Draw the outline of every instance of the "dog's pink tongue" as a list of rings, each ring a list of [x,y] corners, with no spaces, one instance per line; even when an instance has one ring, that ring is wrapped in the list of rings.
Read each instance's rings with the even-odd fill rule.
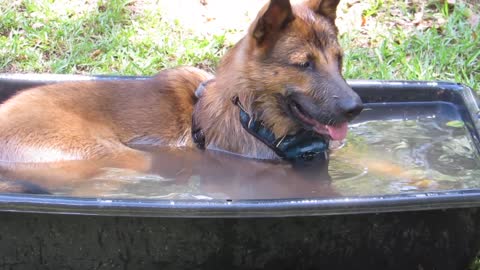
[[[328,125],[326,127],[328,131],[330,136],[332,139],[337,141],[345,139],[347,134],[348,127],[348,123],[346,122],[340,125],[336,126],[332,126]]]

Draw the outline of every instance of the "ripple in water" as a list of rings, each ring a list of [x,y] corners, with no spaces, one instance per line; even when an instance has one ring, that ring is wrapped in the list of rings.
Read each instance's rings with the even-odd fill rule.
[[[480,184],[475,180],[480,175],[476,152],[465,127],[451,127],[444,123],[439,123],[426,118],[416,120],[400,120],[364,122],[352,126],[346,146],[335,153],[330,167],[334,186],[341,193],[345,195],[369,195],[392,194],[416,191],[433,191],[455,189],[479,188]]]

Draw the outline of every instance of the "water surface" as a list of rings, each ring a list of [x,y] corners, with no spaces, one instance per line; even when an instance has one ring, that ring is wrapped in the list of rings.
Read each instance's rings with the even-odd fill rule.
[[[142,146],[141,149],[150,152],[154,156],[155,166],[150,173],[138,173],[119,168],[105,168],[104,173],[88,180],[88,184],[67,186],[54,190],[57,194],[92,197],[171,199],[229,199],[233,200],[246,199],[323,198],[328,197],[380,195],[476,188],[480,187],[479,179],[480,173],[477,153],[468,130],[451,104],[438,102],[434,103],[383,104],[369,106],[351,126],[347,139],[342,146],[332,152],[328,168],[320,166],[303,170],[293,170],[289,164],[263,162],[217,152],[204,152],[194,149],[173,149],[151,146]]]

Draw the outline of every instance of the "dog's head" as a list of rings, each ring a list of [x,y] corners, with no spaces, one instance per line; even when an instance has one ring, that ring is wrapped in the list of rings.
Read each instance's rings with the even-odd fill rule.
[[[250,87],[254,89],[249,105],[252,111],[278,136],[295,133],[301,129],[313,130],[337,141],[345,138],[349,121],[361,112],[363,105],[358,95],[348,86],[341,73],[343,52],[337,39],[338,30],[335,25],[336,11],[339,0],[311,0],[292,6],[288,0],[271,0],[259,13],[242,42],[245,49],[241,56],[244,60],[241,72]]]

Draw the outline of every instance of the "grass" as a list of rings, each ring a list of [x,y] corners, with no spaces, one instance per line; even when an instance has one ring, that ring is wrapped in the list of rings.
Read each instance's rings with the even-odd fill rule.
[[[205,37],[195,35],[174,23],[163,20],[161,10],[157,7],[142,9],[136,6],[137,1],[117,0],[93,2],[61,0],[26,0],[20,1],[0,0],[0,72],[32,72],[136,75],[151,75],[164,68],[181,65],[194,65],[213,71],[219,58],[230,45],[224,35]],[[395,79],[418,80],[441,80],[461,82],[479,91],[480,73],[479,25],[472,27],[468,20],[477,11],[460,2],[453,8],[438,2],[424,5],[424,10],[419,10],[419,5],[409,5],[404,1],[382,0],[369,0],[369,6],[362,12],[368,27],[342,33],[340,38],[345,51],[345,77],[351,79]],[[420,11],[423,15],[418,27],[399,22],[413,22]]]
[[[480,41],[477,36],[480,31],[478,24],[474,29],[467,19],[471,10],[466,4],[456,4],[454,11],[450,13],[448,7],[439,4],[431,8],[440,11],[436,15],[439,21],[444,22],[440,25],[434,25],[428,29],[421,30],[415,29],[407,29],[402,25],[397,24],[387,29],[383,27],[375,27],[370,34],[372,45],[364,47],[354,47],[348,44],[354,43],[358,33],[348,33],[343,35],[341,39],[343,45],[346,49],[345,68],[345,77],[350,78],[384,79],[429,80],[441,80],[461,82],[479,91],[480,75]],[[409,14],[405,8],[401,11],[402,3],[391,4],[384,9],[390,10],[394,8],[400,11],[403,18],[408,18]],[[386,14],[376,21],[392,19],[390,14]],[[375,6],[375,10],[369,10],[367,14],[376,14],[379,6]]]
[[[223,35],[208,38],[193,35],[176,24],[162,20],[161,10],[157,8],[137,11],[134,2],[124,0],[100,1],[84,8],[75,1],[18,1],[0,0],[0,71],[5,72],[95,73],[99,74],[150,75],[163,68],[181,65],[193,65],[213,70],[219,59],[229,45]],[[355,46],[359,36],[358,29],[341,35],[341,41],[346,51],[345,64],[345,78],[380,79],[432,80],[443,80],[460,82],[479,90],[480,72],[478,41],[479,26],[472,28],[467,19],[472,10],[464,4],[456,5],[452,13],[448,7],[440,4],[434,7],[445,20],[443,25],[422,30],[406,30],[401,24],[389,29],[381,26],[382,21],[388,21],[395,17],[384,11],[394,8],[400,11],[403,18],[413,17],[414,12],[402,1],[370,0],[370,7],[363,12],[367,19],[375,17],[377,24],[367,35],[372,42],[367,46]]]
[[[223,51],[224,37],[218,36],[208,39],[191,35],[176,24],[162,21],[159,8],[136,12],[132,3],[124,0],[116,0],[100,2],[82,10],[80,5],[71,4],[80,1],[55,1],[56,5],[50,0],[34,1],[20,1],[0,0],[0,57],[0,71],[10,72],[86,73],[131,75],[138,74],[152,74],[163,68],[181,65],[202,65],[210,67],[215,65]]]

